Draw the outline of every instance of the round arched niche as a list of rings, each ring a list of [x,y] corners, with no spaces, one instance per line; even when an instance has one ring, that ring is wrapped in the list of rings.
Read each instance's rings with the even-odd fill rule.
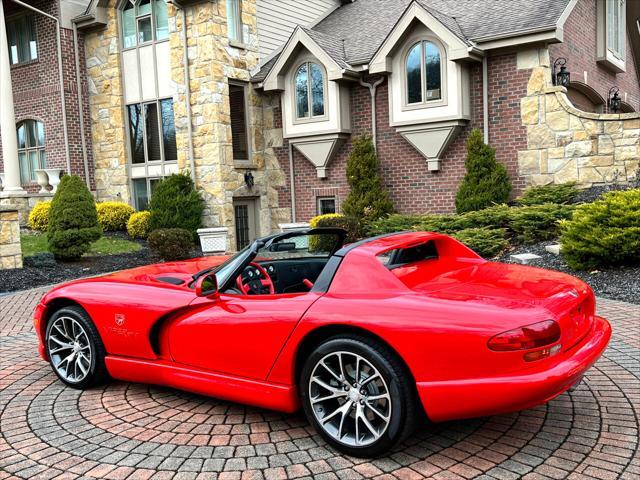
[[[567,88],[567,97],[573,106],[581,111],[593,113],[604,113],[606,101],[597,91],[588,85],[581,82],[576,82],[572,81]]]
[[[632,105],[626,102],[622,101],[621,104],[620,114],[621,113],[631,113],[635,112],[635,110]]]

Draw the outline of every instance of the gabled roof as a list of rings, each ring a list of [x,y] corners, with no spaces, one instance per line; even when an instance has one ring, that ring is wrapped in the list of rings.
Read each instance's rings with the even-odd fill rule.
[[[566,9],[575,0],[356,0],[345,4],[335,10],[311,29],[305,29],[311,36],[319,34],[331,44],[326,47],[336,54],[342,55],[341,59],[352,68],[368,63],[389,35],[403,15],[414,2],[419,5],[453,34],[466,44],[472,46],[487,41],[502,38],[516,37],[547,30],[555,30]],[[268,74],[263,71],[273,65],[272,60],[264,64],[253,81],[260,81]]]

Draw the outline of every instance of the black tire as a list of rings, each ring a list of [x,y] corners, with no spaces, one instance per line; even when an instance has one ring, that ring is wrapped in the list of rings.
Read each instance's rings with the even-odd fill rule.
[[[45,344],[50,363],[54,372],[63,383],[70,387],[83,390],[102,383],[109,379],[104,360],[106,353],[103,343],[95,326],[86,312],[80,306],[69,306],[60,309],[53,313],[49,319],[47,326],[45,338]],[[75,329],[82,328],[88,341],[90,356],[88,370],[84,377],[76,381],[64,377],[54,365],[54,357],[61,358],[51,354],[50,344],[56,345],[55,341],[51,340],[51,332],[56,322],[62,319],[71,319],[76,321]]]
[[[342,335],[328,339],[318,346],[306,359],[299,378],[300,394],[304,411],[309,421],[323,438],[332,446],[341,452],[351,456],[369,458],[384,454],[396,444],[409,436],[415,426],[416,414],[416,395],[410,374],[394,352],[382,343],[363,336],[355,335]],[[373,366],[384,380],[390,397],[390,404],[386,415],[389,419],[385,430],[380,427],[380,437],[365,446],[360,446],[351,439],[351,443],[340,441],[325,430],[316,416],[311,400],[311,377],[320,361],[332,358],[331,354],[337,355],[336,352],[340,352],[344,355],[354,354],[363,358]],[[351,406],[355,413],[341,414],[342,416],[351,415],[351,421],[357,423],[355,411],[358,401],[354,399]],[[339,410],[342,401],[335,400]],[[343,405],[351,400],[348,396]],[[342,430],[342,423],[340,425],[339,437]],[[347,389],[346,383],[342,388]],[[339,384],[336,378],[335,385]],[[363,401],[359,400],[361,406]]]

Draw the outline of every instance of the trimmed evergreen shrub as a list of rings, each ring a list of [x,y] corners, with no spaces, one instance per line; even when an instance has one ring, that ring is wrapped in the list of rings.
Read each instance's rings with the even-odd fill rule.
[[[33,230],[42,232],[46,232],[48,228],[49,219],[49,215],[51,207],[51,201],[44,201],[36,204],[31,211],[29,215],[28,222],[28,226]]]
[[[522,243],[534,243],[539,241],[555,239],[560,235],[559,221],[569,219],[572,217],[575,208],[573,205],[543,204],[510,209],[509,229],[513,232],[515,240]]]
[[[580,191],[576,187],[576,182],[569,182],[563,184],[539,186],[528,188],[521,197],[516,200],[517,204],[525,206],[532,205],[538,205],[548,203],[565,204],[574,202]]]
[[[560,222],[562,253],[570,267],[577,269],[589,269],[601,266],[635,264],[640,263],[640,188],[631,190],[610,192],[603,195],[601,199],[589,204],[580,205],[575,209],[572,219]]]
[[[98,216],[98,220],[104,231],[122,231],[126,230],[128,220],[135,211],[131,206],[123,202],[108,201],[106,202],[101,202],[96,204],[96,208]]]
[[[67,175],[62,178],[51,204],[47,234],[49,251],[58,259],[65,260],[76,260],[89,250],[91,243],[101,238],[102,230],[98,222],[96,207],[93,197],[80,177],[72,175]]]
[[[166,261],[176,260],[188,258],[194,246],[193,238],[192,234],[189,230],[177,228],[170,228],[166,229],[157,229],[151,232],[148,237],[148,243],[152,253]]]
[[[506,237],[506,229],[493,229],[485,227],[480,228],[470,228],[461,230],[453,234],[452,236],[473,250],[481,256],[485,258],[492,258],[498,255],[506,249],[509,243]]]
[[[354,139],[353,147],[348,159],[346,168],[347,180],[351,188],[350,192],[342,205],[342,210],[346,216],[354,218],[361,222],[365,220],[375,220],[393,212],[393,206],[388,193],[383,187],[379,172],[379,165],[374,146],[370,137],[365,136]]]
[[[465,161],[466,174],[457,192],[455,201],[457,213],[462,213],[482,209],[496,203],[500,204],[507,202],[512,186],[505,167],[495,160],[495,149],[484,143],[481,131],[475,128],[471,132],[467,141],[467,157]]]
[[[201,227],[204,208],[204,202],[200,195],[195,189],[194,183],[189,175],[185,173],[171,175],[157,185],[150,199],[149,209],[151,213],[150,224],[151,231],[158,229],[175,228],[185,229],[191,232],[193,239],[197,238],[196,230]]]
[[[127,232],[130,237],[136,239],[145,239],[148,237],[150,229],[150,217],[151,215],[149,211],[139,211],[141,212],[136,212],[131,215],[127,223]]]

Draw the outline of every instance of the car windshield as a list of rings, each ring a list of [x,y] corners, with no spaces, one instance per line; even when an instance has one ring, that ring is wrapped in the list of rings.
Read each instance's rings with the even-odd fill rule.
[[[271,260],[307,258],[327,258],[333,254],[342,244],[342,239],[338,234],[331,232],[325,233],[315,233],[311,235],[305,233],[276,240],[269,244],[264,245],[258,249],[258,261]]]

